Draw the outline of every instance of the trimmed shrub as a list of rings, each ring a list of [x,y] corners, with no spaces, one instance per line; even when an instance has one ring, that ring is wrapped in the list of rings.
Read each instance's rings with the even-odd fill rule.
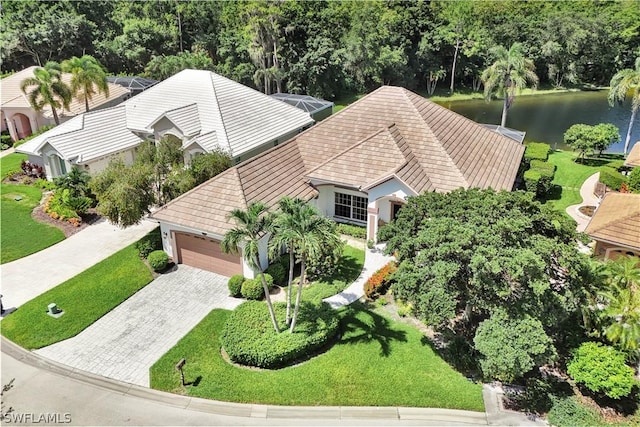
[[[533,160],[537,160],[546,161],[551,151],[550,145],[545,143],[530,142],[527,143],[524,155],[524,159],[526,163],[530,163]]]
[[[622,184],[626,182],[626,178],[620,173],[616,170],[612,168],[608,167],[602,167],[599,169],[600,175],[599,181],[603,184],[612,189],[616,191],[620,190]]]
[[[43,178],[39,178],[32,184],[36,187],[46,191],[54,190],[56,187],[54,183]]]
[[[367,281],[364,286],[364,291],[366,296],[371,299],[374,299],[381,295],[384,295],[388,290],[392,283],[391,276],[397,269],[396,263],[392,261],[374,273]]]
[[[628,189],[633,193],[640,193],[640,167],[635,167],[631,172],[628,178]]]
[[[140,258],[147,258],[150,253],[154,251],[162,249],[162,241],[161,232],[159,227],[150,232],[141,239],[135,243],[135,247],[139,254]]]
[[[264,291],[262,283],[260,277],[257,277],[253,279],[248,279],[243,282],[241,286],[241,296],[246,299],[251,300],[261,300],[264,296]]]
[[[245,277],[241,274],[237,274],[232,276],[231,276],[228,282],[228,287],[230,294],[230,296],[235,297],[241,297],[241,292],[242,284],[246,281]]]
[[[4,148],[5,146],[7,147],[2,149],[5,149],[10,147],[13,145],[13,141],[11,138],[10,134],[7,134],[4,133],[0,134],[0,143]]]
[[[255,301],[247,301],[235,309],[229,317],[222,333],[221,342],[224,349],[231,360],[236,363],[263,368],[275,368],[285,366],[289,363],[308,355],[317,349],[327,344],[338,332],[339,321],[335,311],[326,303],[316,305],[305,301],[300,305],[297,323],[294,333],[285,332],[276,333],[271,322],[266,304]],[[285,303],[275,303],[274,308],[277,319],[283,322],[285,315],[286,307]]]
[[[286,285],[287,279],[287,271],[281,263],[277,262],[272,264],[267,268],[265,272],[271,276],[274,283],[280,286]]]
[[[366,238],[366,228],[361,226],[352,225],[346,224],[337,224],[337,230],[339,234],[349,235],[350,236],[363,239]]]
[[[595,342],[584,342],[576,351],[572,359],[567,366],[567,372],[577,383],[581,383],[588,389],[597,393],[603,393],[610,398],[618,399],[629,395],[636,384],[634,377],[634,370],[625,364],[625,355],[612,347]]]
[[[162,250],[158,250],[151,252],[148,256],[148,260],[149,264],[153,269],[154,271],[158,272],[163,270],[167,267],[168,261],[168,255]]]
[[[535,193],[537,197],[541,197],[548,193],[552,186],[553,176],[553,172],[549,173],[548,169],[530,169],[525,171],[523,176],[526,190]]]

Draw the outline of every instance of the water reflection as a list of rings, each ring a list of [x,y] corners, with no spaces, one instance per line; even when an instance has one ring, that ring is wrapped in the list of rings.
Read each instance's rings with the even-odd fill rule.
[[[605,90],[521,97],[517,97],[507,116],[507,126],[519,130],[526,132],[526,141],[546,142],[560,149],[568,149],[563,143],[563,134],[572,125],[578,123],[593,125],[600,123],[612,123],[620,129],[621,141],[610,148],[608,152],[622,152],[631,113],[630,109],[631,103],[629,98],[622,106],[609,107],[607,100],[608,91]],[[440,104],[479,123],[499,124],[501,119],[502,101],[498,100],[487,103],[482,100],[467,100],[469,101],[444,102]],[[637,114],[631,138],[630,148],[640,138],[640,114]]]

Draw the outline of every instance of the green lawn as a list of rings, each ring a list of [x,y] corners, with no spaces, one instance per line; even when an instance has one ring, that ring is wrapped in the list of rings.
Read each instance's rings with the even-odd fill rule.
[[[454,370],[434,352],[427,339],[415,328],[396,322],[365,308],[358,302],[347,308],[336,312],[342,319],[342,336],[336,344],[326,352],[298,366],[275,370],[255,370],[236,367],[225,362],[220,353],[220,333],[230,311],[214,310],[174,347],[152,366],[150,374],[152,388],[194,396],[225,401],[291,405],[333,405],[434,407],[483,411],[482,386],[471,382]],[[186,381],[198,384],[183,388],[174,366],[182,358],[186,358],[185,373]]]
[[[17,153],[13,153],[0,158],[0,172],[2,179],[3,179],[13,172],[21,170],[20,166],[22,161],[27,159],[27,155]]]
[[[153,279],[149,269],[139,257],[136,250],[132,244],[73,278],[39,296],[19,307],[14,313],[2,320],[1,334],[21,346],[28,349],[40,348],[74,336],[103,316],[150,282]],[[61,317],[56,319],[46,315],[47,305],[54,302],[66,313]]]
[[[0,263],[6,263],[23,257],[39,251],[64,239],[64,234],[58,228],[35,221],[31,216],[32,210],[38,205],[42,195],[41,191],[34,187],[19,185],[1,184],[0,189],[0,208],[2,213],[0,223],[0,242],[1,248]]]
[[[309,301],[319,301],[323,299],[334,295],[342,291],[353,282],[357,279],[361,272],[364,264],[365,251],[345,244],[343,255],[337,268],[333,275],[327,277],[323,277],[313,282],[307,287],[303,289],[303,299]],[[293,292],[297,292],[297,287],[294,287]]]
[[[584,164],[574,162],[578,154],[570,151],[555,151],[549,157],[548,161],[557,166],[553,183],[561,188],[561,191],[549,198],[548,201],[554,208],[564,212],[568,206],[581,203],[582,199],[579,193],[579,189],[586,179],[598,171],[600,167],[605,165],[614,160],[611,155],[605,155],[601,158],[586,158]]]

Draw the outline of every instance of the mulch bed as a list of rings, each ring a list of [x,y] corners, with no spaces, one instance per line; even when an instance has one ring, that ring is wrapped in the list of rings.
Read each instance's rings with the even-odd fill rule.
[[[43,223],[56,227],[62,231],[67,238],[92,224],[96,223],[103,218],[92,207],[86,214],[82,216],[82,221],[79,226],[75,226],[66,221],[62,221],[51,218],[43,209],[43,202],[45,198],[43,200],[32,212],[32,218],[37,221]]]
[[[579,208],[579,212],[586,216],[591,217],[592,217],[594,212],[596,208],[595,206],[582,206]]]

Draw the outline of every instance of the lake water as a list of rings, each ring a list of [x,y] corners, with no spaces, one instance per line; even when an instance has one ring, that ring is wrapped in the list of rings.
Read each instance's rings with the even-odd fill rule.
[[[515,129],[526,132],[525,141],[547,142],[554,148],[568,149],[563,142],[563,134],[573,124],[582,123],[592,125],[603,123],[612,123],[619,128],[621,140],[609,148],[608,152],[622,153],[631,113],[630,107],[631,103],[629,98],[622,106],[617,105],[610,107],[607,101],[608,90],[578,92],[533,96],[524,96],[516,97],[515,101],[508,113],[506,126]],[[502,100],[495,100],[488,103],[482,100],[467,100],[469,101],[444,102],[440,104],[458,113],[479,123],[499,124],[501,120]],[[640,114],[637,114],[631,138],[630,147],[640,139]]]

